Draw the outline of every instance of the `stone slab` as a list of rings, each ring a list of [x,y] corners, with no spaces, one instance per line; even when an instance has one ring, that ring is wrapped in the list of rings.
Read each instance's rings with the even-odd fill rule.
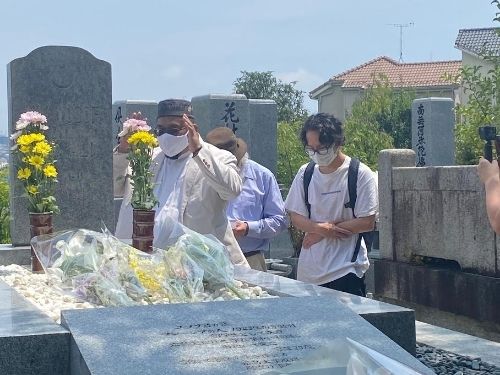
[[[385,260],[374,260],[375,274],[375,294],[396,300],[410,302],[469,317],[480,321],[500,324],[500,278],[485,276],[452,270],[435,268]]]
[[[424,374],[433,373],[412,356],[332,296],[321,297],[286,298],[183,304],[63,311],[62,324],[70,330],[73,339],[70,362],[72,375],[85,374],[135,374],[139,371],[145,374],[258,374],[287,365],[303,358],[308,354],[329,344],[336,338],[349,337]],[[75,345],[80,353],[73,350]]]
[[[369,322],[407,351],[415,356],[416,333],[415,332],[415,314],[413,310],[398,306],[330,289],[267,273],[263,273],[256,270],[235,266],[235,276],[238,280],[243,281],[251,285],[257,285],[269,291],[271,294],[286,297],[300,297],[333,296],[343,304]]]
[[[36,49],[24,57],[11,61],[7,66],[8,92],[8,106],[10,133],[14,132],[15,124],[21,113],[30,110],[38,111],[47,116],[49,129],[47,133],[49,139],[56,143],[55,156],[57,160],[58,178],[55,194],[61,213],[54,217],[54,229],[85,228],[99,231],[102,221],[111,229],[114,219],[113,206],[112,155],[111,100],[111,65],[107,62],[97,59],[87,51],[77,47],[48,46]],[[9,163],[11,194],[10,208],[12,217],[11,226],[11,236],[13,245],[27,245],[30,238],[27,200],[23,195],[23,189],[16,177],[17,171],[14,163]]]
[[[495,234],[490,227],[486,211],[484,189],[479,180],[476,166],[448,166],[446,167],[394,168],[392,174],[392,196],[382,198],[391,200],[393,206],[392,213],[393,229],[390,233],[395,254],[394,260],[408,262],[416,255],[444,259],[458,263],[463,271],[491,276],[498,274],[497,253],[495,242]]]
[[[69,346],[70,336],[68,331],[54,322],[5,283],[0,280],[0,339],[0,374],[67,375],[69,367]]]
[[[8,265],[12,264],[25,265],[31,265],[31,252],[30,254],[31,248],[28,246],[21,246],[15,247],[9,244],[2,244],[0,247],[0,265]]]

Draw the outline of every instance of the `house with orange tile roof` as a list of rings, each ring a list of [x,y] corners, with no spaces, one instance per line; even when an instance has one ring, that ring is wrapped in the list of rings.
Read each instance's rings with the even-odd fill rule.
[[[443,78],[446,73],[457,74],[462,65],[461,60],[414,63],[400,63],[386,56],[381,56],[340,74],[334,76],[324,83],[310,92],[310,98],[318,101],[318,112],[326,112],[334,115],[343,121],[351,109],[354,102],[361,97],[365,89],[372,85],[375,78],[382,74],[387,77],[390,84],[396,88],[409,88],[415,91],[417,97],[446,97],[458,102],[460,94],[458,86],[447,81]]]

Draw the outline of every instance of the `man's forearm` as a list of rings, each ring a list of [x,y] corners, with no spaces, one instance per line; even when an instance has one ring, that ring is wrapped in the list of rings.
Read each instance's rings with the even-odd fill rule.
[[[357,218],[341,222],[336,223],[337,226],[341,228],[346,229],[353,233],[357,233],[366,232],[370,231],[374,229],[375,221],[375,214],[370,216]]]

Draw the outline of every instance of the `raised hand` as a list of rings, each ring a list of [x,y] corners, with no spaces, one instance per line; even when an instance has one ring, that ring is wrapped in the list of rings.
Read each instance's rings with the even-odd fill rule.
[[[198,151],[201,147],[200,137],[198,132],[194,124],[193,123],[186,114],[184,114],[181,121],[183,126],[187,129],[188,145],[190,152],[194,153]]]

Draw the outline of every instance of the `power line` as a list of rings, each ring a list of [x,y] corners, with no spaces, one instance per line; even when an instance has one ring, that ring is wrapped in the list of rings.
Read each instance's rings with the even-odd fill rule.
[[[415,25],[414,24],[413,22],[409,22],[411,23],[401,24],[388,24],[388,25],[399,28],[400,30],[400,51],[399,62],[403,62],[403,28],[407,28]]]

